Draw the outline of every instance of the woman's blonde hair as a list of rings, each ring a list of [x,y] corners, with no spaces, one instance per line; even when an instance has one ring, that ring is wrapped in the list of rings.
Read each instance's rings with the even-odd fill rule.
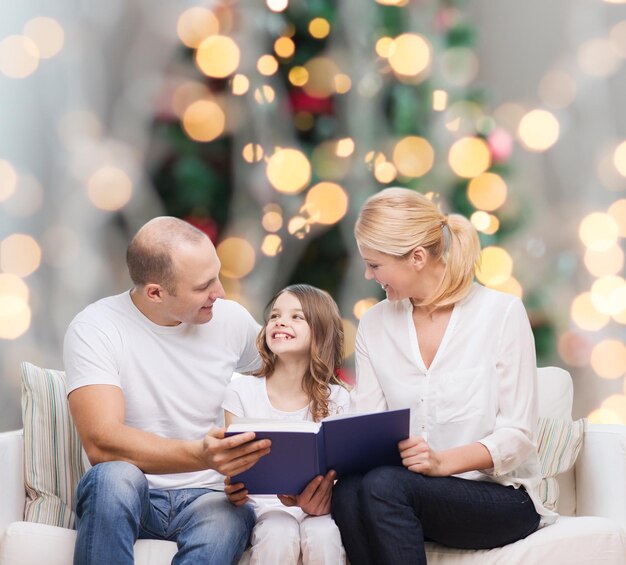
[[[436,291],[420,305],[439,307],[454,304],[467,295],[470,289],[476,267],[480,258],[480,244],[477,232],[468,219],[458,214],[444,215],[433,201],[421,194],[410,189],[398,188],[389,188],[376,193],[364,203],[355,226],[355,235],[358,245],[385,254],[401,258],[407,257],[416,247],[422,246],[435,260],[442,259],[446,265],[443,277]]]
[[[276,356],[269,348],[266,339],[266,330],[269,321],[268,317],[278,297],[285,293],[290,293],[299,300],[306,321],[310,328],[311,336],[309,365],[302,381],[304,389],[310,399],[310,412],[314,420],[318,421],[329,415],[330,384],[344,385],[337,375],[343,361],[344,334],[342,321],[336,303],[328,293],[310,285],[296,284],[287,287],[273,296],[266,308],[265,321],[257,337],[257,345],[262,361],[262,367],[253,375],[271,377],[275,370]]]

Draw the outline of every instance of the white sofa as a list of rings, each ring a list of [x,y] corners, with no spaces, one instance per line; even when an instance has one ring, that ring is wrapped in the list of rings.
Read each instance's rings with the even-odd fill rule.
[[[583,447],[573,470],[560,476],[559,510],[562,515],[556,524],[544,528],[513,544],[493,550],[458,550],[428,543],[428,565],[561,565],[626,565],[626,426],[588,425],[585,430]],[[72,530],[23,521],[25,498],[23,467],[23,441],[21,431],[0,434],[0,565],[71,565],[76,532]],[[572,383],[569,374],[561,369],[548,368],[539,370],[540,415],[554,417],[571,417],[572,397]],[[176,549],[174,542],[139,540],[134,548],[137,565],[164,565],[170,563]],[[240,565],[249,561],[245,554]]]

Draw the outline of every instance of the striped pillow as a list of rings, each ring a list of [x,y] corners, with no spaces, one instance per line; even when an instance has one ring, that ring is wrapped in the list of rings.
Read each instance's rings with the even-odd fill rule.
[[[69,412],[66,396],[65,374],[60,371],[45,369],[25,362],[21,364],[22,376],[22,412],[24,428],[24,478],[27,495],[24,520],[28,521],[68,528],[72,528],[74,523],[74,494],[77,483],[84,472],[81,444]]]
[[[539,417],[537,442],[542,478],[539,491],[544,506],[551,510],[555,510],[559,494],[559,487],[555,476],[572,469],[582,445],[584,425],[584,419],[573,421],[566,419],[559,419]]]

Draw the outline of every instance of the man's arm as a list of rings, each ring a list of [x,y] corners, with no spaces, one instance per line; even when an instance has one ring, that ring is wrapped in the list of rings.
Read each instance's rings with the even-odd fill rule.
[[[224,439],[224,429],[215,428],[208,432],[203,439],[195,440],[169,439],[124,425],[125,404],[122,391],[116,386],[106,385],[90,385],[73,390],[69,396],[70,411],[89,460],[93,464],[109,461],[128,461],[146,473],[152,474],[175,473],[212,469],[226,475],[236,475],[251,467],[264,455],[268,453],[271,442],[267,440],[252,441],[255,433],[249,432]]]

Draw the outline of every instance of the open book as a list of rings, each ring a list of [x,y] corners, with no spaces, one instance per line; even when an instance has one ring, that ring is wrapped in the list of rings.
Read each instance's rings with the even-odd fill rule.
[[[382,465],[402,465],[397,443],[409,436],[410,409],[362,414],[343,414],[326,418],[320,422],[241,419],[237,419],[227,428],[226,436],[254,430],[257,439],[269,438],[272,442],[271,452],[262,458],[250,469],[231,478],[233,483],[243,482],[250,494],[299,494],[316,475],[325,475],[331,468],[337,472],[337,477],[363,473]]]

